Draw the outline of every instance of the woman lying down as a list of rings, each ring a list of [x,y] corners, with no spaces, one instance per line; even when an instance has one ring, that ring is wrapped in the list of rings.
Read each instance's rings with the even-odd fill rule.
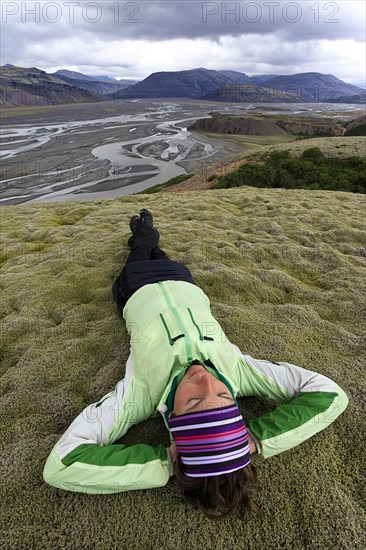
[[[195,283],[190,272],[184,265],[170,259],[158,245],[160,235],[148,210],[142,209],[139,216],[132,216],[130,223],[132,234],[127,243],[131,250],[125,266],[113,285],[113,295],[126,324],[131,340],[131,351],[127,361],[125,376],[112,391],[97,402],[85,408],[55,445],[44,467],[44,480],[52,486],[66,490],[98,494],[161,487],[174,475],[186,498],[197,505],[209,519],[222,518],[243,506],[262,516],[260,508],[251,500],[257,485],[257,473],[250,456],[256,452],[266,459],[296,446],[327,427],[344,411],[348,403],[347,394],[334,382],[325,376],[285,362],[277,363],[256,359],[242,354],[237,346],[229,342],[217,320],[211,314],[209,298]],[[140,444],[128,447],[124,444],[114,444],[132,426],[160,413],[170,436],[171,446]],[[237,398],[245,396],[266,396],[279,404],[275,410],[246,422],[239,409]],[[213,509],[220,509],[221,515],[211,514]]]

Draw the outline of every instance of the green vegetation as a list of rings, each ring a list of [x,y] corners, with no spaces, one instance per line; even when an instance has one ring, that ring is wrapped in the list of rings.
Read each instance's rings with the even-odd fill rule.
[[[140,192],[136,193],[134,193],[134,195],[141,194],[148,194],[157,193],[162,189],[178,184],[191,178],[194,174],[195,173],[189,173],[187,174],[183,174],[175,177],[161,184],[158,184]]]
[[[1,120],[5,120],[10,117],[24,117],[36,113],[41,112],[45,112],[48,114],[54,107],[53,105],[31,106],[26,106],[8,107],[6,102],[2,102],[4,107],[1,111]]]
[[[59,548],[161,548],[165,550],[249,548],[257,550],[335,548],[340,550],[362,548],[365,529],[364,439],[360,436],[366,419],[362,405],[365,396],[364,295],[365,244],[364,219],[366,196],[361,194],[300,190],[245,188],[172,194],[123,196],[117,199],[61,203],[31,204],[3,207],[1,213],[3,263],[0,284],[2,289],[0,348],[2,358],[0,384],[3,463],[0,492],[3,548],[45,550]],[[57,490],[43,483],[41,470],[54,444],[84,408],[112,390],[125,373],[125,364],[130,350],[127,332],[112,300],[111,286],[127,258],[128,221],[144,206],[152,210],[161,235],[161,245],[171,258],[186,264],[211,301],[212,311],[230,341],[238,345],[242,352],[259,359],[287,361],[332,378],[349,395],[349,407],[331,426],[296,448],[264,461],[259,454],[252,457],[262,489],[255,499],[266,515],[260,520],[248,511],[217,524],[209,521],[184,500],[173,477],[164,488],[96,496]],[[128,445],[140,443],[169,445],[169,438],[160,415],[131,428],[122,441]],[[240,397],[239,402],[245,419],[271,411],[276,404],[265,398]]]
[[[283,114],[275,114],[262,113],[258,112],[249,116],[256,116],[254,117],[270,120],[275,123],[279,126],[285,129],[288,124],[312,124],[316,126],[325,125],[331,125],[340,124],[344,127],[347,123],[347,114],[349,117],[349,113],[341,113],[344,117],[343,119],[332,117],[323,116],[321,117],[313,115],[315,114],[307,115]],[[355,111],[355,118],[359,112]]]
[[[366,193],[366,158],[356,158],[343,159],[337,158],[329,159],[316,147],[305,149],[299,158],[292,157],[288,151],[273,151],[265,154],[244,164],[237,170],[219,178],[219,180],[212,188],[222,188],[239,187],[245,185],[264,188],[264,187],[294,189],[327,190],[341,191],[357,193]]]
[[[342,148],[342,155],[340,158],[366,157],[366,142],[365,137],[360,137],[342,136],[326,138],[322,137],[312,137],[309,139],[298,141],[294,135],[293,140],[291,144],[278,144],[267,148],[268,151],[289,151],[292,157],[300,157],[305,150],[315,146],[320,149],[324,156],[330,158],[339,157],[338,145]]]

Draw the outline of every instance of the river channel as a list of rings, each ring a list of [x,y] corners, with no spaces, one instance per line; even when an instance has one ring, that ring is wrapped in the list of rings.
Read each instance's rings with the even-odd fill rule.
[[[209,163],[232,156],[242,151],[241,144],[207,137],[190,131],[189,126],[199,118],[208,117],[213,110],[235,114],[264,109],[269,113],[279,113],[285,110],[292,114],[312,114],[317,108],[320,116],[337,116],[337,112],[348,112],[350,119],[358,107],[351,105],[317,104],[291,104],[270,106],[208,104],[204,102],[185,101],[140,100],[72,106],[58,106],[54,109],[44,110],[13,119],[4,117],[0,134],[2,167],[0,205],[28,202],[44,202],[108,198],[139,192],[177,176],[200,169]]]

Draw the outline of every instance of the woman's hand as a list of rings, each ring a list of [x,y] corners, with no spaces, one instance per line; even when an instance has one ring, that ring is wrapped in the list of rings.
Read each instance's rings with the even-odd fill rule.
[[[170,451],[173,464],[174,464],[178,456],[178,453],[177,448],[175,442],[173,442],[169,448],[169,452]]]
[[[248,436],[248,442],[249,446],[250,454],[257,452],[257,449],[255,441],[253,439],[249,433]]]

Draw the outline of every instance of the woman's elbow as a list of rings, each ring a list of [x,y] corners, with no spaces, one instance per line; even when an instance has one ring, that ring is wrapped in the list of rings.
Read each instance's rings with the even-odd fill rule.
[[[347,407],[349,403],[349,398],[347,394],[345,393],[343,389],[338,386],[337,387],[337,391],[338,395],[337,400],[337,416],[341,414]]]
[[[58,479],[60,473],[66,468],[63,464],[61,460],[58,456],[55,450],[52,450],[45,464],[43,471],[43,479],[45,483],[54,487],[59,487],[59,486],[56,480]]]

